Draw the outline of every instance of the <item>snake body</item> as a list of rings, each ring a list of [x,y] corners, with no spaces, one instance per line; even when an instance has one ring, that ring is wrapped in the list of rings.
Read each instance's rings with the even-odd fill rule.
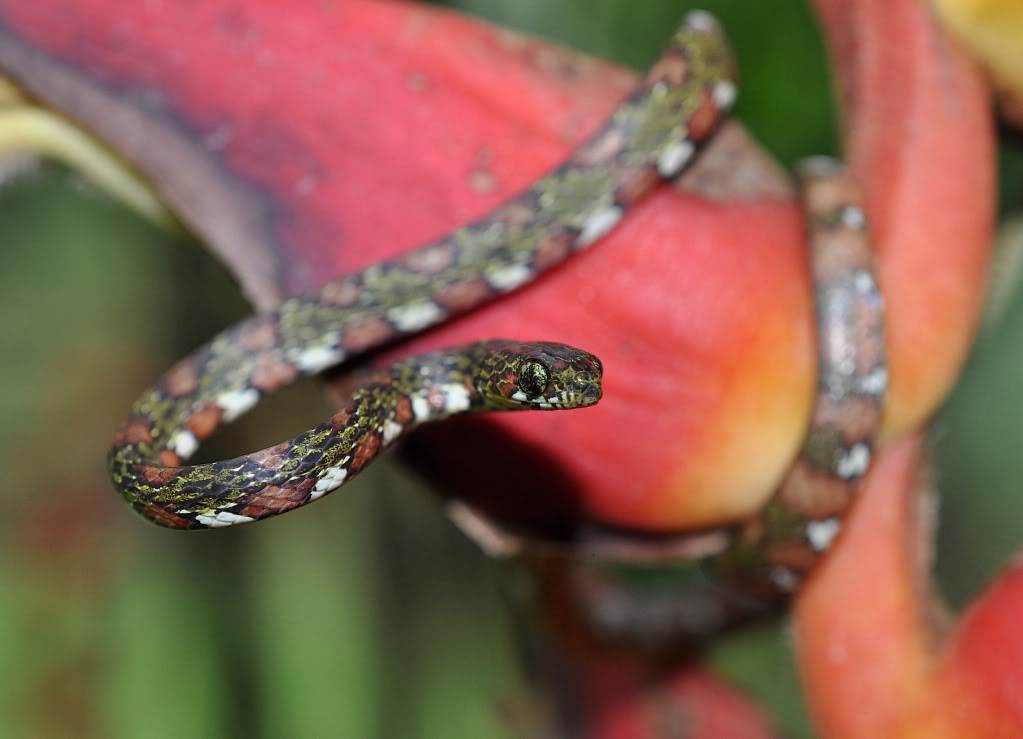
[[[804,160],[798,168],[801,198],[807,223],[810,263],[815,295],[817,335],[817,395],[807,434],[800,453],[776,493],[753,526],[747,526],[730,557],[732,565],[741,562],[744,569],[765,572],[772,588],[785,592],[794,591],[837,536],[860,483],[870,466],[875,440],[881,424],[888,384],[884,302],[877,279],[862,191],[850,170],[837,161],[823,156]]]
[[[881,422],[888,384],[884,302],[876,277],[863,193],[852,173],[843,164],[824,156],[803,161],[798,169],[816,306],[817,360],[817,394],[803,446],[772,498],[751,520],[735,528],[714,554],[686,567],[675,566],[669,589],[623,579],[620,570],[609,576],[591,569],[572,568],[568,577],[555,580],[556,587],[568,585],[586,605],[584,613],[591,629],[602,640],[638,642],[647,648],[663,649],[668,645],[704,639],[774,609],[804,581],[839,536],[845,518],[868,471]],[[655,544],[646,554],[650,564],[663,563],[662,553]],[[637,562],[644,552],[633,546],[628,552],[630,562]],[[675,565],[692,559],[680,556]]]
[[[468,411],[571,408],[589,405],[599,400],[601,367],[595,357],[563,345],[485,342],[409,358],[371,376],[355,390],[345,409],[317,427],[273,447],[235,459],[191,466],[183,464],[218,427],[239,417],[266,395],[303,376],[313,375],[400,338],[435,325],[530,283],[545,271],[600,239],[616,226],[628,208],[660,182],[678,176],[713,131],[735,98],[732,57],[717,23],[706,13],[690,13],[640,87],[614,111],[605,124],[547,176],[485,217],[406,254],[328,283],[314,296],[294,298],[230,327],[178,364],[138,400],[118,432],[109,457],[109,470],[116,488],[130,504],[155,523],[174,528],[210,528],[248,522],[291,510],[337,489],[403,433],[424,422]]]

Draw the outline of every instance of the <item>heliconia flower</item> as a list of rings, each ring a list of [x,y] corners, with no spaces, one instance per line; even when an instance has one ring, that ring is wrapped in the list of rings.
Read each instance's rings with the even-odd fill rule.
[[[105,0],[7,5],[0,16],[4,33],[51,58],[52,68],[11,55],[0,61],[40,99],[64,111],[135,164],[234,271],[253,300],[264,305],[413,246],[483,213],[542,173],[603,118],[636,80],[630,73],[451,14],[412,5],[348,0],[342,15],[321,4],[138,5],[109,22]],[[800,444],[814,391],[812,303],[799,209],[773,170],[760,167],[750,196],[712,199],[686,188],[664,188],[648,199],[609,237],[535,285],[413,343],[415,349],[493,336],[554,339],[584,347],[602,358],[606,371],[605,400],[591,412],[475,419],[420,436],[416,453],[447,491],[515,517],[572,525],[584,517],[647,530],[673,530],[728,521],[757,511],[774,489]],[[896,26],[884,33],[911,50],[841,69],[844,88],[859,84],[849,156],[867,185],[884,289],[889,300],[893,382],[888,427],[894,433],[921,423],[955,378],[975,322],[990,240],[992,179],[991,132],[980,83],[932,23],[921,25],[917,3],[899,3],[886,13]],[[855,24],[835,32],[834,49],[855,40]],[[749,143],[721,159],[748,162]],[[861,17],[872,3],[858,2],[847,12]]]

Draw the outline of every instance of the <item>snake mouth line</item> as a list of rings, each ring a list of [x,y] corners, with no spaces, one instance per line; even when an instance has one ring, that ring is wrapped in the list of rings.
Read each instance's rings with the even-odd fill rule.
[[[549,399],[533,403],[537,407],[544,410],[571,409],[589,407],[598,403],[602,397],[600,390],[583,393],[574,393],[562,396],[555,400]]]

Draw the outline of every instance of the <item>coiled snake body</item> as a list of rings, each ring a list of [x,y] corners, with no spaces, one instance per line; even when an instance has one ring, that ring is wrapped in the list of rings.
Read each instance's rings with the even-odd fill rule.
[[[735,98],[732,58],[716,22],[704,13],[690,13],[641,87],[617,108],[606,123],[553,172],[482,219],[403,256],[328,283],[316,296],[291,299],[228,329],[173,368],[137,401],[117,434],[108,462],[114,484],[130,504],[155,523],[176,528],[220,527],[268,517],[313,501],[341,486],[400,435],[421,423],[468,411],[577,408],[598,402],[602,367],[594,356],[562,345],[490,341],[409,358],[375,374],[358,387],[344,409],[320,425],[272,448],[226,461],[184,466],[202,440],[255,405],[261,397],[305,375],[314,374],[396,339],[437,324],[524,285],[609,232],[637,200],[662,180],[679,175],[714,129]]]

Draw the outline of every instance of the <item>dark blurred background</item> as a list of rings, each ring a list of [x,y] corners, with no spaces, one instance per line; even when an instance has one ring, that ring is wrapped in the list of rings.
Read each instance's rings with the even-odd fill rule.
[[[153,226],[97,192],[74,173],[49,163],[11,180],[0,191],[0,232],[5,240],[0,278],[0,620],[0,736],[167,737],[285,736],[294,737],[498,737],[507,734],[498,715],[525,694],[508,603],[528,599],[529,582],[514,565],[489,563],[447,523],[437,505],[409,474],[387,459],[330,502],[262,525],[204,535],[179,535],[144,524],[121,503],[105,476],[104,457],[116,426],[137,394],[177,357],[249,310],[232,281],[196,242]],[[1017,419],[1023,416],[1023,305],[1014,280],[1023,234],[1008,235],[994,276],[997,300],[960,385],[934,426],[933,445],[942,500],[937,571],[941,588],[959,608],[989,580],[1023,542],[1023,457]],[[743,81],[737,115],[785,166],[806,155],[837,151],[827,69],[817,28],[803,3],[702,2],[722,19],[738,53]],[[620,0],[453,0],[444,4],[641,69],[654,59],[688,2],[644,0],[642,12]],[[743,630],[711,649],[708,665],[761,703],[788,737],[810,737],[783,620]],[[229,442],[236,450],[274,441],[331,412],[319,389],[311,382],[239,423]],[[1002,215],[1008,218],[1023,205],[1023,144],[1003,137]]]

